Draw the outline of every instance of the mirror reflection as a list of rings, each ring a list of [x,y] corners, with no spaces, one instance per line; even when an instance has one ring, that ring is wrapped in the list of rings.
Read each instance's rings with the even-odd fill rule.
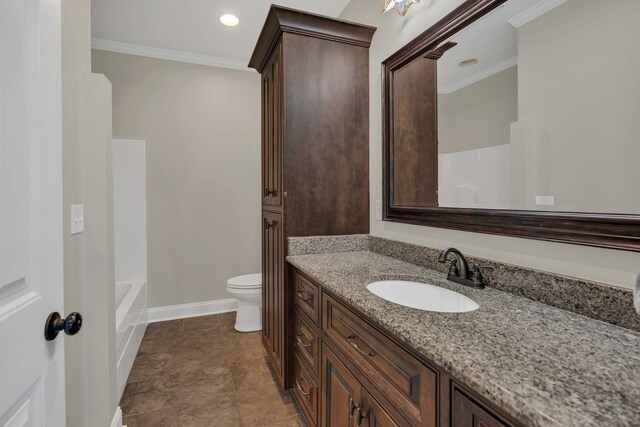
[[[394,76],[394,204],[399,205],[605,213],[640,214],[640,47],[640,2],[632,0],[567,0],[563,1],[511,0],[452,37],[432,52],[397,71]],[[403,82],[417,83],[401,76],[413,72],[423,76],[419,102],[415,86],[403,88]],[[429,107],[429,82],[436,82],[435,114],[429,114]],[[406,125],[411,110],[416,115],[413,124]],[[437,138],[428,134],[437,130]]]

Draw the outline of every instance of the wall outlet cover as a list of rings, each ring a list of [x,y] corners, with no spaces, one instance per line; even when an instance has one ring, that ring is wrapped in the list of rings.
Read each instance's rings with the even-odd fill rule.
[[[84,205],[71,205],[71,235],[75,235],[84,231]]]
[[[536,205],[542,205],[551,206],[555,205],[554,196],[537,196],[535,197]]]

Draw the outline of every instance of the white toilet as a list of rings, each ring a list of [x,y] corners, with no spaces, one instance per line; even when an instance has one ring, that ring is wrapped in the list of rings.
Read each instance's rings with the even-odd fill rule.
[[[261,321],[262,315],[261,305],[262,299],[262,273],[237,276],[227,280],[227,290],[238,302],[236,317],[235,329],[240,332],[248,332],[257,331],[262,329]]]

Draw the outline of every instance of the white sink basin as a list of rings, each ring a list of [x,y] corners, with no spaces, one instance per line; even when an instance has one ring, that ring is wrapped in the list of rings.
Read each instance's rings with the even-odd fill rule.
[[[479,308],[479,304],[464,295],[451,290],[428,284],[416,282],[396,280],[385,280],[371,283],[367,285],[367,289],[376,295],[388,301],[401,305],[426,311],[456,313],[473,311]]]

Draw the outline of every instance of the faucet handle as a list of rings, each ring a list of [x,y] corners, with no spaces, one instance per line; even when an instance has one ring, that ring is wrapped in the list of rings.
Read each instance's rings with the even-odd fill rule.
[[[451,264],[448,273],[451,276],[460,276],[459,268],[458,265],[458,261],[457,259],[453,259],[451,262]]]
[[[483,280],[482,271],[494,271],[494,267],[484,266],[479,266],[478,264],[474,264],[471,276],[471,278],[476,286],[484,286]]]

